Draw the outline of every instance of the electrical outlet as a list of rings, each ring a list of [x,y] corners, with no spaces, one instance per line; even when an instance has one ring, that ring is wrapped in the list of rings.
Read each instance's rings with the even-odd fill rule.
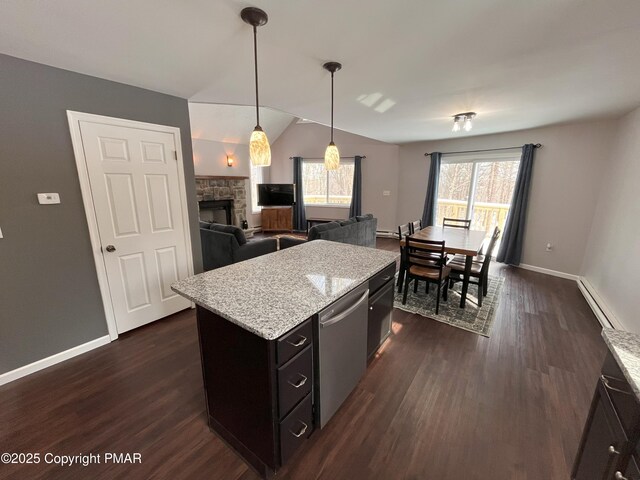
[[[546,251],[548,252],[552,251],[553,247],[554,246],[550,243],[547,243],[546,247]]]
[[[383,196],[389,196],[391,195],[391,191],[387,190],[383,190]]]
[[[3,238],[2,230],[0,228],[0,239]]]
[[[39,204],[59,204],[60,202],[60,198],[58,193],[38,193],[37,196]]]

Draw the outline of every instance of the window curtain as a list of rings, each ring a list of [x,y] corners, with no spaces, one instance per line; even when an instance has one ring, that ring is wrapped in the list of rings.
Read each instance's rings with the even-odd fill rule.
[[[303,191],[303,175],[302,171],[303,167],[303,157],[293,157],[293,178],[296,202],[293,208],[293,228],[297,231],[306,231],[306,218]]]
[[[362,215],[362,177],[361,170],[362,156],[354,156],[354,168],[353,183],[351,204],[350,206],[349,217],[351,218]]]
[[[437,215],[437,208],[438,186],[442,152],[434,152],[430,154],[431,160],[428,180],[427,189],[422,218],[422,226],[433,226],[435,223]]]
[[[498,262],[506,263],[512,265],[520,265],[524,235],[526,214],[528,203],[528,199],[532,175],[533,160],[535,148],[533,144],[527,144],[523,146],[521,159],[509,213],[506,221],[503,235],[499,251],[497,257]]]

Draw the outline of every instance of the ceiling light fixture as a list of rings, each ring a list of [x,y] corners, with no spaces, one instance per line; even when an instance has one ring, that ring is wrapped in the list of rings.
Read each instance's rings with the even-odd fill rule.
[[[341,64],[337,62],[327,62],[322,67],[331,73],[331,135],[330,142],[325,152],[324,161],[326,170],[337,170],[340,166],[340,157],[338,149],[334,142],[333,135],[334,100],[334,73],[342,68]]]
[[[467,112],[465,113],[459,113],[454,116],[454,124],[452,130],[454,132],[458,132],[463,128],[468,133],[472,128],[472,120],[475,118],[476,114],[475,112]]]
[[[249,144],[250,152],[250,158],[252,166],[270,166],[271,162],[271,152],[268,139],[259,122],[259,107],[258,84],[257,36],[257,27],[265,25],[268,20],[268,16],[263,10],[253,7],[247,7],[242,10],[240,15],[243,21],[253,27],[254,45],[255,92],[256,100],[256,112],[257,124],[251,135]]]
[[[460,131],[461,127],[460,125],[462,121],[461,117],[458,115],[457,114],[454,118],[454,124],[452,130],[453,132],[457,132]]]

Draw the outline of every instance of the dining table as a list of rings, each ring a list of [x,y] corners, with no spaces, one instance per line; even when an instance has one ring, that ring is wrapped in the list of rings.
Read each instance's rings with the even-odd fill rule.
[[[445,251],[449,254],[460,254],[465,256],[465,268],[463,278],[463,283],[461,293],[460,308],[465,308],[471,270],[474,257],[480,254],[488,234],[484,231],[455,227],[428,226],[411,235],[412,238],[434,241],[445,241]],[[404,248],[405,241],[403,238],[400,242],[401,248]],[[401,278],[404,272],[401,264],[400,275]],[[399,279],[399,285],[402,286],[403,279]]]

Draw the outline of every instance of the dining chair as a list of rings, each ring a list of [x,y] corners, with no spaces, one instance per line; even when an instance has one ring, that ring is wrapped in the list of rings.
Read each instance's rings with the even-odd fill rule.
[[[398,234],[400,245],[400,265],[398,277],[397,281],[398,291],[400,294],[403,285],[405,268],[404,263],[404,248],[401,243],[407,236],[411,235],[411,223],[407,223],[402,225],[398,226]]]
[[[469,230],[471,225],[471,219],[445,218],[443,220],[443,227],[463,228]]]
[[[439,313],[440,294],[443,289],[443,299],[447,301],[448,282],[451,269],[447,264],[447,258],[445,250],[445,241],[435,241],[419,239],[410,236],[406,238],[405,253],[405,261],[406,267],[405,271],[404,290],[402,304],[406,304],[409,285],[412,279],[414,282],[414,293],[417,292],[419,280],[423,280],[427,282],[427,286],[431,283],[437,284],[436,307],[435,314]]]
[[[500,229],[496,226],[485,254],[474,257],[471,268],[469,283],[478,286],[478,307],[482,307],[483,297],[487,295],[488,291],[488,274],[493,252],[495,248],[496,243],[500,236]],[[451,271],[449,281],[450,288],[454,282],[463,281],[465,268],[465,256],[461,255],[456,255],[449,264]]]
[[[413,234],[421,230],[422,230],[422,221],[420,220],[416,220],[410,223],[411,233],[412,234]]]

